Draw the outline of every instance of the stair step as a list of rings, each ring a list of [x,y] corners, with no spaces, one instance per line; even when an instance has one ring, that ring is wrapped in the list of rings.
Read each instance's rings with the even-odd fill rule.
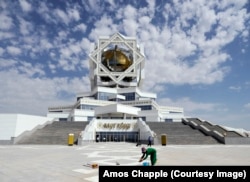
[[[63,145],[67,144],[68,140],[68,134],[71,133],[72,133],[77,137],[80,131],[84,130],[88,123],[89,122],[56,122],[58,121],[51,123],[40,129],[39,129],[29,136],[23,138],[16,144],[44,144],[48,145],[53,144],[63,144]]]
[[[191,144],[220,144],[220,142],[216,140],[216,139],[210,136],[208,136],[199,130],[193,128],[181,122],[146,122],[147,124],[150,128],[152,130],[156,133],[157,137],[158,143],[160,143],[162,134],[166,134],[167,138],[167,143],[170,144],[184,144],[182,145]]]
[[[160,143],[162,134],[167,134],[167,144],[181,144],[185,145],[190,144],[220,144],[215,138],[206,135],[200,131],[193,128],[181,122],[147,122],[150,128],[155,132],[157,136],[155,139]],[[29,136],[23,138],[16,144],[44,144],[48,145],[53,144],[61,144],[65,145],[68,141],[68,133],[74,133],[76,139],[80,131],[84,130],[88,123],[89,122],[53,122],[40,129],[39,129]]]

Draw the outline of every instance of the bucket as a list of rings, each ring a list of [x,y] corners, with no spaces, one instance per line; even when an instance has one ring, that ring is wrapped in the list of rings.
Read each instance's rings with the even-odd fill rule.
[[[149,162],[145,161],[144,163],[143,161],[143,166],[149,166]]]

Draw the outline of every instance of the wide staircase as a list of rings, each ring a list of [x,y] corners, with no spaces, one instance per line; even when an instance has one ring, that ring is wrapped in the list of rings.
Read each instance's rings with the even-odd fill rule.
[[[217,144],[221,144],[220,142],[211,136],[206,135],[200,131],[189,126],[181,122],[146,122],[152,131],[153,130],[156,134],[155,143],[161,143],[161,136],[162,134],[166,134],[167,138],[167,144],[174,145],[203,145],[201,144],[207,145],[211,144],[212,145]]]
[[[222,144],[213,137],[205,134],[201,131],[183,123],[184,122],[146,122],[149,126],[151,130],[155,132],[157,137],[153,140],[155,144],[161,144],[161,135],[166,133],[167,137],[167,144],[174,145],[193,145]],[[68,137],[70,133],[74,133],[74,138],[76,139],[81,131],[84,130],[88,123],[89,122],[54,122],[47,125],[40,129],[38,129],[29,135],[23,137],[15,144],[24,144],[55,145],[68,145]],[[212,127],[217,127],[217,131],[226,132],[218,126],[209,126]],[[195,120],[196,124],[200,122],[199,120]],[[233,135],[232,131],[227,134]],[[194,118],[191,119],[194,120]]]
[[[84,130],[88,122],[58,122],[56,121],[52,123],[47,125],[42,128],[37,130],[30,135],[24,137],[19,140],[16,144],[29,144],[50,145],[64,145],[68,144],[68,137],[70,133],[74,133],[74,138],[76,139],[81,131]]]

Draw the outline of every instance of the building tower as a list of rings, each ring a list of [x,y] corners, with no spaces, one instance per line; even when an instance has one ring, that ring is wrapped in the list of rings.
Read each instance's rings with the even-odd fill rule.
[[[70,106],[50,107],[48,111],[48,117],[52,117],[60,121],[85,121],[90,123],[84,131],[84,140],[94,140],[98,137],[102,138],[112,137],[108,140],[114,140],[115,137],[117,141],[129,140],[133,141],[148,137],[149,133],[153,135],[146,123],[147,121],[162,122],[179,122],[183,117],[183,108],[163,106],[158,105],[156,101],[156,94],[142,91],[141,88],[144,78],[144,70],[145,58],[143,50],[137,43],[136,39],[131,37],[125,37],[118,32],[109,37],[100,37],[94,49],[89,56],[89,62],[90,68],[89,73],[91,91],[87,93],[78,93],[75,105]]]

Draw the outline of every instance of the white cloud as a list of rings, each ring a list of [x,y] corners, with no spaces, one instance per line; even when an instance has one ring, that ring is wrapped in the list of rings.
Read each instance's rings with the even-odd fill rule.
[[[65,47],[60,50],[61,56],[59,57],[64,58],[70,58],[71,54],[72,56],[72,51],[69,49],[67,48],[69,47]]]
[[[3,13],[0,13],[0,21],[1,23],[0,30],[8,30],[14,26],[13,21],[13,19],[7,15]]]
[[[7,52],[12,55],[14,56],[19,55],[20,55],[22,51],[21,50],[20,48],[12,46],[8,46],[7,48]]]
[[[35,75],[37,76],[35,77],[40,76],[41,76],[45,75],[44,68],[44,66],[40,64],[32,65],[32,64],[28,62],[20,61],[20,65],[17,68],[17,69],[21,74],[25,74],[27,77],[31,77]]]
[[[229,54],[222,51],[224,47],[234,40],[241,31],[245,31],[244,23],[247,18],[245,10],[241,10],[242,4],[238,6],[228,6],[218,13],[212,8],[216,6],[216,2],[198,1],[195,3],[191,1],[186,1],[181,4],[177,0],[175,6],[171,6],[171,10],[166,7],[162,13],[167,16],[173,15],[176,19],[176,21],[171,21],[171,17],[166,17],[167,20],[172,22],[161,26],[163,28],[158,28],[149,22],[147,25],[139,19],[138,26],[144,28],[138,29],[137,34],[145,48],[146,60],[146,72],[150,71],[153,74],[148,78],[155,81],[146,80],[149,89],[160,83],[187,84],[211,84],[222,81],[231,69],[221,64],[231,59]],[[137,26],[133,20],[129,30],[125,23],[123,28],[132,35]],[[238,27],[235,27],[233,21],[237,20]],[[215,26],[216,31],[212,31],[213,26]],[[132,13],[131,17],[136,17]]]
[[[37,9],[37,13],[39,13],[42,18],[48,23],[52,23],[50,22],[56,23],[56,21],[54,17],[53,16],[53,10],[49,8],[45,2],[40,2],[38,7]]]
[[[137,34],[137,30],[139,26],[138,21],[137,23],[137,19],[139,15],[139,13],[137,9],[130,5],[128,5],[122,9],[123,13],[122,12],[122,17],[123,29],[126,34],[130,36],[136,36]]]
[[[2,56],[5,51],[4,49],[0,47],[0,56]]]
[[[125,33],[129,34],[131,36],[136,36],[138,25],[136,21],[128,19],[125,19],[123,20],[124,28]]]
[[[60,59],[58,63],[60,64],[58,64],[59,68],[61,68],[65,71],[74,71],[75,70],[75,66],[73,62],[73,60],[61,59]]]
[[[248,30],[244,30],[242,33],[243,41],[246,42],[248,41],[249,35],[249,27]],[[249,26],[250,28],[250,25]]]
[[[73,28],[73,31],[80,31],[84,33],[86,31],[87,27],[84,23],[82,23],[78,25]]]
[[[49,68],[52,73],[56,73],[56,65],[51,62],[49,62],[48,65]]]
[[[241,91],[242,88],[239,86],[230,86],[229,88],[230,90],[237,91],[237,92]]]
[[[15,36],[16,35],[11,32],[0,32],[0,40],[4,40],[9,39],[15,37]]]
[[[244,105],[244,108],[249,109],[250,109],[250,103],[248,103]]]
[[[87,12],[92,14],[95,13],[93,14],[98,14],[103,13],[103,8],[105,7],[101,6],[101,2],[103,1],[95,0],[82,0],[82,5],[83,3],[84,8]]]
[[[248,87],[249,85],[250,87],[250,81],[246,81],[244,84]]]
[[[80,42],[73,42],[75,43],[71,43],[69,46],[70,51],[71,50],[73,54],[77,55],[81,53],[82,50],[80,46]]]
[[[57,77],[58,78],[30,78],[28,74],[20,74],[16,69],[11,69],[8,71],[0,71],[0,80],[1,90],[0,94],[1,112],[7,112],[20,113],[31,114],[46,115],[48,106],[71,105],[75,102],[75,94],[84,91],[88,91],[89,82],[88,77],[78,78],[69,78],[71,79],[65,77],[61,78]],[[30,66],[26,65],[24,66],[27,68]]]
[[[82,38],[81,43],[80,41],[80,45],[83,50],[83,52],[87,53],[85,54],[90,54],[91,50],[92,52],[94,48],[94,43],[90,41],[90,40],[86,38]]]
[[[41,39],[40,42],[40,48],[42,48],[44,50],[48,50],[54,47],[49,41],[48,39]]]
[[[183,107],[185,111],[186,112],[191,113],[197,111],[207,111],[205,112],[215,111],[219,106],[219,104],[215,103],[209,103],[195,102],[190,99],[191,98],[185,97],[183,98],[181,98],[175,101],[171,99],[167,98],[159,99],[159,103],[162,105],[165,105],[177,107]]]
[[[162,85],[157,85],[154,87],[154,91],[158,93],[162,92],[166,92],[166,88]]]
[[[54,16],[59,20],[66,24],[67,24],[71,21],[70,20],[68,16],[63,10],[57,9],[55,10],[54,11]]]
[[[62,30],[58,32],[58,37],[56,37],[56,40],[60,42],[64,40],[67,40],[68,38],[67,39],[68,33],[69,32]],[[56,44],[59,42],[54,43]]]
[[[10,67],[17,66],[15,65],[19,63],[15,60],[9,59],[0,59],[0,68],[5,69],[12,68]]]
[[[32,10],[32,7],[30,3],[25,0],[19,0],[20,5],[22,9],[24,12],[28,12]]]
[[[61,22],[65,23],[67,25],[73,21],[79,21],[80,19],[80,14],[78,10],[77,9],[67,8],[67,10],[65,11],[62,10],[57,8],[58,9],[53,10],[53,17],[54,15],[56,19]],[[43,10],[47,11],[46,9]]]
[[[123,13],[123,18],[126,19],[136,19],[137,17],[138,10],[134,7],[130,5],[128,5],[124,8]]]
[[[81,55],[82,50],[81,45],[81,41],[73,41],[71,42],[70,42],[65,45],[60,49],[61,57],[62,58],[67,59],[72,57],[73,56],[79,56],[80,53]]]
[[[96,21],[94,24],[94,29],[92,29],[90,35],[89,33],[89,37],[90,39],[95,41],[96,42],[99,37],[99,36],[108,35],[108,36],[114,34],[112,33],[116,33],[118,30],[118,26],[113,22],[112,18],[106,15],[103,15],[100,20]]]
[[[193,43],[192,42],[186,35],[179,33],[181,34],[173,34],[173,36],[171,38],[171,48],[174,52],[178,53],[178,57],[184,57],[193,55],[197,48],[197,46]],[[180,43],[181,41],[181,45]]]
[[[32,23],[29,22],[21,18],[19,18],[19,25],[21,34],[26,35],[30,35],[32,32],[34,28],[32,24]]]
[[[141,16],[143,17],[139,17],[138,20],[139,23],[141,27],[148,26],[149,22],[150,23],[151,20],[152,19],[147,16]]]
[[[73,9],[69,9],[68,12],[69,17],[72,19],[77,21],[80,20],[80,15],[78,11],[79,10]]]
[[[110,4],[111,8],[116,8],[116,4],[115,4],[114,0],[106,0],[106,2]]]
[[[7,5],[5,1],[0,1],[0,7],[4,9],[6,9]]]
[[[155,1],[149,0],[147,0],[148,6],[146,9],[149,16],[152,17],[154,15],[155,11],[155,4],[156,6]]]

